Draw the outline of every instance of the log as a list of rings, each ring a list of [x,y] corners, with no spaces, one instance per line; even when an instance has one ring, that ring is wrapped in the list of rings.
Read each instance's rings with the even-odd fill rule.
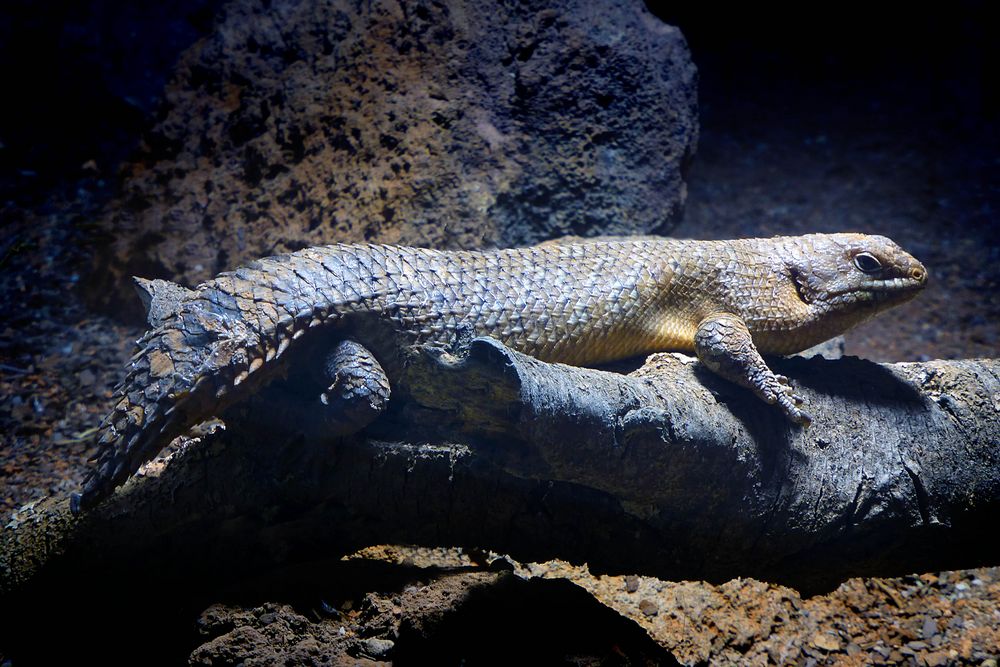
[[[9,608],[47,594],[112,596],[155,574],[157,586],[181,586],[205,593],[300,564],[331,561],[370,544],[396,543],[486,548],[529,562],[555,558],[588,563],[594,572],[641,573],[665,579],[703,579],[716,583],[740,576],[782,583],[810,593],[825,590],[854,575],[878,576],[996,564],[1000,498],[1000,361],[972,360],[882,364],[856,359],[773,359],[773,369],[790,377],[805,397],[816,421],[807,429],[796,426],[745,390],[718,378],[684,355],[657,354],[629,374],[543,363],[488,339],[475,339],[462,354],[440,349],[416,348],[394,390],[391,411],[360,435],[330,439],[312,389],[293,374],[223,415],[226,428],[197,438],[165,462],[154,463],[94,510],[73,519],[64,498],[47,499],[20,510],[3,530],[0,554],[0,593]]]

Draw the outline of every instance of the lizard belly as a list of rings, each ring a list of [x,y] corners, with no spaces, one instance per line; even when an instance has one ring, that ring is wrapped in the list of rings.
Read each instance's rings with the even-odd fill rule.
[[[660,323],[651,344],[651,351],[671,351],[694,352],[694,338],[697,328],[697,324],[693,318],[681,317],[674,315],[664,317]]]

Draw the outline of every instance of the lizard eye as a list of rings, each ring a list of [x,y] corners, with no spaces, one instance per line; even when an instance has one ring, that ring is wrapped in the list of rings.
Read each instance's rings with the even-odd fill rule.
[[[863,272],[871,274],[879,272],[882,268],[882,264],[876,257],[871,254],[866,252],[858,253],[854,258],[854,263],[857,268]]]

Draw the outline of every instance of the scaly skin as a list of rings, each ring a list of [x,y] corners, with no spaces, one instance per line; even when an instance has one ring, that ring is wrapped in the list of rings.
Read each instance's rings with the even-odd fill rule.
[[[694,351],[711,370],[751,389],[801,424],[810,421],[785,379],[769,371],[760,354],[791,354],[828,339],[890,307],[912,298],[926,282],[925,267],[887,238],[856,233],[718,241],[656,239],[597,241],[482,252],[455,252],[373,245],[334,245],[263,259],[204,283],[195,290],[174,289],[176,304],[151,310],[152,330],[139,340],[140,351],[131,359],[115,408],[102,424],[97,466],[73,504],[76,510],[104,497],[174,438],[275,376],[283,355],[306,330],[330,331],[331,350],[337,340],[353,339],[365,346],[345,350],[372,351],[364,366],[394,368],[394,353],[406,345],[431,342],[450,343],[462,335],[493,336],[510,347],[549,362],[589,365],[656,351]],[[343,374],[344,378],[364,384],[363,371]]]

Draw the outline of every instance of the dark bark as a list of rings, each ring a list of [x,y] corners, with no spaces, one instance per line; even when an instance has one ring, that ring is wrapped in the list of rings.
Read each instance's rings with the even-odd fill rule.
[[[321,407],[293,376],[225,415],[228,428],[202,438],[152,472],[134,479],[111,499],[74,521],[64,499],[49,499],[21,512],[2,532],[0,592],[17,599],[56,589],[84,595],[90,586],[109,594],[155,573],[157,583],[221,586],[299,563],[330,560],[372,543],[402,543],[486,547],[526,561],[554,558],[588,562],[594,571],[642,573],[669,579],[723,580],[746,575],[816,591],[856,575],[884,575],[995,564],[1000,510],[1000,362],[988,360],[881,365],[853,358],[775,360],[772,365],[800,388],[816,421],[808,430],[797,427],[751,395],[678,355],[656,355],[631,375],[541,363],[486,339],[473,342],[466,357],[435,350],[417,350],[394,391],[393,409],[361,436],[333,440],[323,437]]]

